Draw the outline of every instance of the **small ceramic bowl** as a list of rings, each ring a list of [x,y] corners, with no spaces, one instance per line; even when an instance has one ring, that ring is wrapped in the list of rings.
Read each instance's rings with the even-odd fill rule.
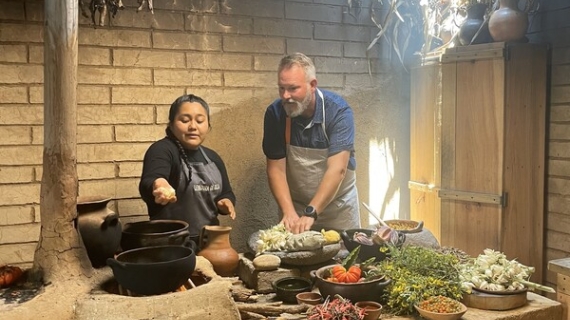
[[[321,303],[322,301],[322,295],[316,292],[301,292],[296,295],[296,299],[298,304],[316,305]]]
[[[467,307],[463,304],[459,302],[456,303],[459,303],[461,308],[460,311],[453,313],[439,313],[428,311],[424,309],[421,309],[418,305],[414,305],[415,309],[419,312],[422,317],[429,320],[457,320],[461,318],[466,312],[467,311]]]
[[[289,303],[297,303],[296,296],[298,293],[311,291],[312,287],[312,282],[308,279],[301,277],[295,276],[290,277],[286,277],[276,280],[271,284],[278,298],[284,302]]]
[[[382,306],[380,303],[373,301],[358,301],[360,302],[356,302],[355,306],[360,308],[365,309],[365,315],[363,319],[364,320],[377,320],[380,316],[382,311]]]

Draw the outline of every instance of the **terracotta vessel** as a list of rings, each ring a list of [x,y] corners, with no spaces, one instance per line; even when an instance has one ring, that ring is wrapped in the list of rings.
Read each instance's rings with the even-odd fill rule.
[[[76,226],[80,234],[93,267],[98,268],[106,265],[107,258],[113,257],[120,245],[122,229],[118,214],[108,208],[107,205],[110,202],[111,198],[99,196],[93,196],[91,197],[79,197],[77,200],[77,213]]]
[[[204,226],[200,234],[199,247],[201,249],[198,253],[198,255],[203,257],[212,263],[215,272],[219,275],[225,277],[229,277],[234,276],[239,260],[238,252],[232,248],[231,245],[229,236],[232,228],[227,226]]]
[[[491,14],[489,21],[489,31],[494,41],[499,42],[517,41],[524,38],[528,27],[528,14],[518,9],[518,0],[500,0],[500,5],[498,9]]]

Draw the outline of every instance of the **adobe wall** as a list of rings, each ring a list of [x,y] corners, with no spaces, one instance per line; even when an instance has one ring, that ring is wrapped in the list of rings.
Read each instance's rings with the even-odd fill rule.
[[[205,144],[218,151],[226,163],[230,178],[238,199],[236,221],[222,220],[222,224],[233,225],[232,242],[238,251],[245,251],[248,234],[278,223],[277,209],[267,185],[261,142],[264,109],[278,96],[276,84],[276,66],[283,54],[301,51],[312,57],[316,63],[319,86],[342,93],[354,109],[357,128],[357,178],[361,201],[375,201],[405,219],[409,206],[407,183],[409,176],[409,87],[405,79],[393,74],[399,63],[391,60],[390,51],[382,41],[367,53],[366,48],[378,31],[370,20],[370,1],[363,1],[364,7],[358,12],[348,9],[346,0],[226,0],[174,0],[154,1],[154,15],[145,9],[137,13],[138,1],[124,0],[126,8],[107,20],[111,26],[93,28],[89,18],[79,16],[77,164],[80,196],[103,195],[114,198],[109,207],[119,213],[123,223],[147,219],[145,206],[139,197],[138,186],[142,158],[149,144],[163,137],[170,103],[183,93],[194,93],[206,99],[212,107],[212,130]],[[40,227],[40,189],[42,174],[43,112],[43,1],[0,0],[0,264],[28,265],[32,262]],[[379,179],[379,171],[387,185],[371,195],[370,186]],[[368,225],[368,214],[362,214],[363,224]],[[371,163],[371,155],[379,161]]]

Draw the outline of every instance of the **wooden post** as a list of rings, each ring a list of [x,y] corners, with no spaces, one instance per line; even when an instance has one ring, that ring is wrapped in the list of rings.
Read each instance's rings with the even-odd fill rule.
[[[34,259],[33,274],[35,278],[43,278],[44,282],[50,282],[54,280],[68,280],[79,276],[91,274],[92,270],[89,259],[74,225],[74,220],[77,214],[76,206],[78,186],[76,163],[77,99],[78,21],[78,0],[64,0],[62,1],[45,1],[44,46],[44,133],[43,170],[40,205],[41,215],[41,232]]]

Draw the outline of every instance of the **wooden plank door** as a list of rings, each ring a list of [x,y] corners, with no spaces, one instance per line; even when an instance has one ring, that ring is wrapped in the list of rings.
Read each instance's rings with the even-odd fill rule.
[[[480,254],[485,248],[501,249],[500,235],[502,216],[502,205],[494,203],[478,202],[478,195],[495,195],[499,198],[503,192],[504,124],[504,62],[502,58],[452,62],[443,64],[443,74],[442,157],[442,190],[447,190],[452,196],[454,193],[473,194],[473,199],[454,200],[453,196],[442,198],[441,223],[442,245],[456,247],[473,256]]]
[[[409,187],[411,200],[410,209],[411,220],[424,221],[424,227],[433,233],[436,238],[440,241],[440,203],[436,190],[440,185],[440,164],[441,92],[441,71],[439,63],[433,63],[412,69],[410,141],[410,158],[411,166]]]

